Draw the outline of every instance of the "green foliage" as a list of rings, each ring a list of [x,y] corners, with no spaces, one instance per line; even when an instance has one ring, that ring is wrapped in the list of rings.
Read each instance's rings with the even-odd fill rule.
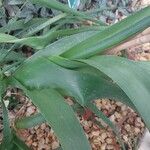
[[[107,75],[114,81],[118,84],[127,95],[130,99],[136,108],[138,112],[143,118],[143,119],[150,130],[150,123],[149,116],[147,112],[147,110],[150,110],[150,106],[148,105],[144,105],[142,104],[147,104],[149,103],[150,91],[149,93],[150,85],[150,81],[148,75],[149,77],[149,72],[147,69],[143,68],[145,66],[143,63],[141,67],[139,64],[139,63],[127,60],[128,59],[111,56],[97,56],[88,60],[84,60],[86,63],[98,69],[103,72]],[[149,64],[149,62],[146,63]],[[111,70],[109,69],[110,67],[111,69]],[[143,97],[144,94],[144,99]],[[111,64],[110,62],[111,60]],[[117,75],[116,73],[117,71]]]
[[[47,122],[49,123],[54,130],[59,139],[59,140],[61,143],[62,148],[67,150],[72,149],[72,150],[81,149],[90,150],[90,145],[89,145],[85,135],[71,107],[65,102],[63,97],[56,91],[52,89],[45,89],[43,90],[38,90],[26,91],[27,95],[32,99],[33,103],[37,105]],[[48,114],[50,113],[51,115]],[[42,102],[41,100],[42,98]]]
[[[3,108],[4,131],[4,139],[1,148],[14,149],[29,149],[16,135],[14,131],[10,127],[6,108],[4,103],[3,96],[8,87],[16,87],[22,89],[25,95],[29,97],[41,112],[34,116],[20,119],[15,121],[15,128],[28,128],[46,121],[53,129],[57,136],[61,144],[61,149],[66,150],[75,150],[79,149],[86,150],[90,150],[91,148],[82,128],[78,121],[75,114],[79,110],[84,111],[84,108],[88,108],[112,128],[119,140],[121,147],[125,150],[125,146],[121,139],[118,128],[93,104],[94,99],[107,98],[124,103],[139,113],[148,128],[150,129],[150,120],[148,114],[150,107],[147,105],[150,98],[150,81],[149,77],[150,71],[150,62],[136,62],[123,58],[115,56],[103,56],[102,52],[107,51],[108,49],[116,46],[150,26],[150,6],[130,16],[118,23],[111,26],[107,26],[99,20],[94,19],[84,12],[77,11],[70,8],[66,5],[54,0],[30,0],[30,6],[31,12],[44,9],[47,13],[49,9],[55,9],[62,12],[52,18],[48,18],[49,14],[45,15],[45,18],[34,16],[29,19],[27,16],[23,17],[16,16],[14,20],[5,23],[0,29],[0,97]],[[16,6],[22,10],[26,5],[25,1],[11,0],[10,5]],[[69,96],[73,98],[74,102],[73,106],[68,105],[64,100],[64,96]],[[87,26],[83,23],[87,19],[93,21],[92,27]],[[28,54],[28,48],[32,51],[33,55],[28,58],[24,55]],[[22,51],[25,47],[26,52]],[[35,8],[40,4],[37,10]],[[14,17],[10,16],[10,20]]]

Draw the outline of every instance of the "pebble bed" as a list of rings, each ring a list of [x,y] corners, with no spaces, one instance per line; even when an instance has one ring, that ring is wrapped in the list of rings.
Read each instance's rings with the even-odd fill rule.
[[[133,148],[136,144],[139,137],[143,134],[144,130],[144,124],[141,119],[135,112],[126,106],[119,102],[115,102],[110,100],[104,99],[106,100],[97,100],[96,103],[97,107],[103,111],[110,119],[113,122],[121,129],[122,137],[123,140],[126,144],[127,149],[129,150]],[[102,122],[102,129],[91,121],[84,120],[82,116],[78,117],[83,128],[91,144],[93,150],[119,150],[120,148],[115,136],[110,128]],[[20,130],[19,129],[18,134],[26,143],[32,150],[53,150],[59,147],[59,142],[56,137],[52,129],[45,123],[42,123],[44,124],[25,130]],[[32,105],[31,101],[26,100],[26,103],[21,109],[17,115],[22,116],[29,116],[35,114],[37,111],[36,107]]]

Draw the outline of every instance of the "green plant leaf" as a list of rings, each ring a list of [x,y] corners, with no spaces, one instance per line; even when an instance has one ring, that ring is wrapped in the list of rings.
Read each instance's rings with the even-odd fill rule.
[[[1,99],[2,108],[3,112],[3,127],[4,125],[3,132],[3,137],[4,135],[2,142],[2,146],[1,144],[2,149],[8,149],[8,150],[12,148],[13,144],[12,142],[13,138],[10,126],[8,114],[8,111],[3,100]]]
[[[150,62],[140,63],[140,66],[138,62],[130,61],[127,59],[119,57],[113,56],[97,56],[90,59],[85,60],[81,61],[84,62],[98,69],[104,73],[108,76],[116,83],[120,86],[120,87],[127,95],[129,97],[136,108],[138,112],[142,117],[148,128],[150,129],[150,119],[149,117],[150,105],[148,105],[150,97],[150,78],[149,80],[150,71],[149,69],[145,69],[145,64],[150,64]]]
[[[8,61],[20,61],[20,60],[24,60],[25,59],[22,55],[16,52],[12,51],[6,56],[7,50],[4,49],[2,53],[0,53],[0,63],[3,63],[3,62],[8,62]],[[5,59],[3,59],[5,57]],[[2,62],[2,60],[4,61]],[[6,56],[6,57],[5,56]]]
[[[13,148],[11,149],[14,150],[16,150],[16,148],[19,150],[30,150],[28,146],[14,133],[16,132],[13,132],[13,142],[15,147],[16,145],[15,149]]]
[[[74,15],[82,15],[80,13],[70,8],[66,5],[59,2],[55,0],[50,0],[52,1],[46,0],[32,0],[30,1],[34,4],[38,4],[38,5],[46,7],[51,9],[51,8],[59,10],[70,14],[70,13]]]
[[[83,98],[84,103],[81,102],[83,101],[78,101],[81,105],[89,107],[89,102],[97,98],[103,98],[105,97],[119,100],[123,99],[123,103],[127,103],[128,105],[132,107],[132,104],[119,88],[114,84],[111,82],[92,74],[92,73],[87,74],[87,72],[80,72],[68,70],[56,65],[52,63],[54,66],[52,67],[50,59],[46,64],[46,60],[44,57],[43,61],[39,61],[40,59],[39,57],[35,63],[36,65],[31,64],[29,65],[28,63],[28,66],[32,66],[33,67],[29,67],[33,69],[34,67],[38,68],[38,72],[44,72],[44,74],[49,76],[44,76],[44,80],[43,81],[35,78],[39,77],[39,74],[37,76],[37,72],[36,72],[32,70],[32,78],[26,75],[30,75],[31,73],[29,68],[22,68],[20,69],[28,74],[24,74],[20,74],[20,72],[16,72],[16,74],[15,78],[23,85],[29,88],[31,88],[31,87],[28,87],[32,84],[36,84],[32,88],[47,88],[46,87],[44,83],[42,85],[36,85],[38,81],[38,84],[41,82],[46,81],[47,85],[47,87],[53,87],[54,89],[58,89],[62,88],[64,90],[72,92],[74,97],[78,100],[77,95],[80,99],[80,94]],[[79,95],[76,91],[75,86],[76,88],[75,83],[77,83],[80,92]],[[47,68],[47,70],[39,70],[39,68]],[[29,79],[29,84],[24,82],[25,80]],[[26,79],[24,77],[23,79],[17,78],[20,77],[22,76],[27,77]],[[39,64],[44,64],[44,66],[39,66]],[[76,82],[74,82],[74,79],[76,75]],[[115,129],[115,133],[118,135],[118,134]],[[61,74],[61,78],[59,78],[60,73]],[[54,74],[54,76],[53,77],[50,75]],[[67,80],[69,80],[69,81],[66,85]],[[111,126],[113,125],[109,123],[110,127]],[[42,78],[43,76],[44,75],[40,75]],[[26,72],[26,69],[29,70]],[[51,80],[46,80],[46,79],[50,79]],[[49,72],[48,68],[50,68]],[[35,73],[33,76],[33,72]],[[71,85],[73,82],[73,86]],[[34,60],[35,59],[31,60],[34,61]],[[61,72],[59,71],[62,70]],[[56,85],[59,84],[58,86]],[[108,124],[108,119],[107,122]],[[23,123],[22,121],[21,124]]]
[[[57,36],[60,37],[58,36],[62,37],[67,35],[68,37],[70,35],[79,33],[84,32],[90,31],[94,32],[97,31],[101,31],[107,28],[107,27],[92,26],[84,26],[82,27],[70,29],[66,29],[58,30],[57,33],[58,31]],[[90,36],[92,36],[91,34]]]
[[[48,56],[52,55],[56,56],[60,55],[64,52],[65,52],[72,47],[81,42],[85,40],[89,37],[92,37],[90,36],[97,34],[95,33],[99,33],[99,31],[88,31],[86,32],[80,33],[66,37],[63,38],[51,44],[46,47],[41,51],[38,51],[34,56],[34,57],[43,56]]]
[[[19,119],[18,118],[15,122],[15,127],[19,129],[22,128],[20,129],[25,129],[30,128],[39,124],[41,124],[45,122],[45,118],[41,115],[43,114],[38,113],[38,114],[30,116],[31,117],[26,117]]]
[[[53,28],[44,35],[38,36],[29,37],[21,38],[20,39],[15,37],[8,34],[0,33],[0,43],[13,43],[27,45],[35,49],[40,49],[44,48],[52,42],[50,41],[52,41],[59,37],[68,35],[83,32],[85,32],[84,34],[84,35],[91,32],[93,35],[96,31],[93,30],[100,30],[97,28],[91,27],[89,27],[81,28],[73,30],[72,29],[66,30],[60,30],[56,31],[59,27],[57,27],[57,26]],[[43,24],[40,25],[42,25],[39,29],[38,27],[33,30],[30,32],[28,33],[31,34],[36,33],[36,31],[37,31],[43,27]],[[74,44],[81,41],[78,39],[74,39],[74,41],[77,41]],[[67,41],[68,45],[71,45],[73,42],[68,43],[68,41]],[[83,37],[84,38],[80,40],[82,41],[85,38],[87,38],[88,37]],[[102,29],[104,28],[100,29],[101,30],[104,30]],[[75,36],[80,36],[78,35],[77,35]],[[86,32],[84,31],[88,31]],[[91,36],[90,34],[89,36]]]
[[[12,31],[23,29],[23,30],[27,30],[28,28],[32,28],[36,26],[38,23],[38,25],[43,23],[47,21],[49,19],[43,18],[33,18],[33,19],[26,23],[25,24],[25,20],[24,19],[15,21],[13,21],[0,28],[0,33],[3,33],[8,32],[8,33]]]
[[[122,100],[123,103],[127,103],[128,105],[133,106],[132,104],[124,92],[117,86],[112,82],[107,80],[102,77],[101,76],[86,72],[75,71],[63,68],[64,67],[59,66],[54,63],[49,59],[45,57],[34,57],[34,56],[29,59],[15,72],[14,77],[17,80],[23,85],[29,89],[40,89],[50,87],[59,91],[63,93],[62,94],[71,96],[76,98],[75,99],[82,105],[86,105],[86,102],[102,97],[103,98],[111,98],[117,100]],[[60,77],[61,74],[61,79]]]
[[[1,103],[3,91],[3,81],[2,80],[3,76],[1,70],[0,71],[0,103]]]
[[[52,38],[53,38],[53,34],[55,34],[54,31],[57,31],[55,29],[53,30],[51,32],[51,30],[47,33],[45,34],[47,35],[39,36],[31,37],[19,39],[13,36],[6,34],[0,33],[0,43],[15,43],[20,44],[27,45],[36,49],[41,49],[45,47],[50,43]]]
[[[62,13],[46,21],[35,28],[30,31],[26,36],[30,36],[38,32],[46,27],[59,20],[67,16],[65,13]]]
[[[106,25],[106,24],[99,20],[94,19],[81,12],[75,11],[75,10],[70,8],[66,5],[59,2],[55,0],[50,0],[52,1],[46,0],[30,0],[33,4],[37,4],[51,9],[51,8],[59,10],[65,12],[69,14],[78,16],[82,18],[91,20],[98,23],[102,25]]]
[[[150,26],[150,15],[149,17],[150,11],[150,6],[149,6],[141,10],[117,23],[107,28],[103,31],[94,35],[83,41],[71,48],[63,54],[62,55],[63,57],[72,58],[86,58],[107,50],[121,43],[131,37],[142,31]]]
[[[31,98],[33,103],[38,107],[40,111],[43,115],[46,120],[50,125],[53,129],[61,143],[63,149],[66,150],[71,150],[69,149],[75,150],[79,149],[86,150],[90,150],[90,146],[84,133],[71,107],[65,102],[63,97],[57,92],[55,90],[49,89],[44,89],[42,90],[33,90],[31,91],[27,90],[25,91],[27,95]]]

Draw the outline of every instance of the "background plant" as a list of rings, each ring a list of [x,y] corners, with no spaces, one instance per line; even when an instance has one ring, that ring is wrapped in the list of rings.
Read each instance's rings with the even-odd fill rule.
[[[108,98],[121,101],[138,112],[143,119],[147,127],[150,128],[150,121],[148,113],[150,106],[148,104],[150,96],[149,62],[136,62],[123,58],[115,56],[107,56],[102,53],[111,48],[116,46],[149,27],[150,23],[150,6],[111,26],[107,26],[103,21],[93,18],[85,12],[77,11],[70,8],[66,5],[54,0],[31,0],[32,6],[36,8],[38,5],[47,12],[52,8],[58,11],[63,11],[63,13],[59,13],[52,18],[48,18],[52,13],[48,13],[46,18],[37,16],[29,17],[20,17],[18,14],[13,17],[0,28],[0,39],[1,45],[0,56],[0,64],[1,68],[0,77],[0,84],[1,104],[3,108],[3,123],[4,127],[3,131],[4,137],[3,141],[1,145],[1,149],[29,149],[16,135],[14,130],[10,128],[7,109],[4,102],[6,88],[15,87],[22,89],[25,95],[32,99],[32,103],[39,108],[40,113],[29,118],[23,118],[20,120],[16,120],[15,128],[27,128],[46,121],[51,126],[58,137],[61,144],[61,148],[65,150],[74,150],[79,149],[86,150],[91,149],[84,133],[75,115],[78,110],[90,109],[95,115],[103,119],[113,130],[117,137],[122,149],[125,149],[124,143],[121,140],[119,131],[115,125],[94,105],[94,100],[98,98]],[[75,105],[69,106],[64,100],[65,95],[72,97]],[[31,51],[33,55],[26,59],[23,48],[27,50]],[[85,24],[86,19],[91,22],[91,26]],[[18,9],[23,10],[25,3]]]

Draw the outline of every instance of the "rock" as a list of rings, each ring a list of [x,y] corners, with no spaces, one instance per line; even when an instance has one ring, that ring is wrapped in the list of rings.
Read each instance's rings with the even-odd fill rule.
[[[108,144],[112,144],[113,140],[111,138],[107,138],[106,141]]]
[[[29,106],[31,107],[28,107],[26,112],[26,116],[29,116],[35,113],[35,107],[33,106]]]
[[[55,149],[59,147],[59,143],[55,141],[52,143],[52,149]]]
[[[33,142],[34,141],[30,140],[25,143],[29,146],[31,146]]]
[[[108,118],[113,122],[115,122],[115,118],[116,119],[114,115],[112,115]]]
[[[33,146],[37,147],[35,146],[37,146],[37,142],[33,142],[32,145]]]
[[[114,113],[114,114],[116,118],[116,119],[120,119],[121,117],[121,115],[117,112]]]
[[[130,125],[128,124],[127,123],[124,127],[127,132],[129,132],[131,129]]]
[[[115,103],[119,106],[122,106],[124,104],[122,103],[118,101],[118,102]]]
[[[114,150],[114,146],[112,145],[107,145],[106,149],[110,150]]]
[[[138,134],[142,131],[140,129],[136,127],[134,130],[135,134]]]
[[[93,141],[93,142],[95,145],[99,145],[99,147],[101,143],[99,138],[95,138]]]
[[[44,123],[39,127],[43,130],[45,130],[46,126],[46,124]]]
[[[125,135],[123,135],[123,138],[125,142],[128,142],[128,137]]]
[[[107,137],[107,134],[105,132],[101,134],[101,137],[104,141]]]
[[[107,144],[105,143],[101,145],[101,150],[106,150],[106,148]]]
[[[38,146],[38,150],[43,150],[44,149],[45,150],[45,144],[40,142],[39,142]]]

